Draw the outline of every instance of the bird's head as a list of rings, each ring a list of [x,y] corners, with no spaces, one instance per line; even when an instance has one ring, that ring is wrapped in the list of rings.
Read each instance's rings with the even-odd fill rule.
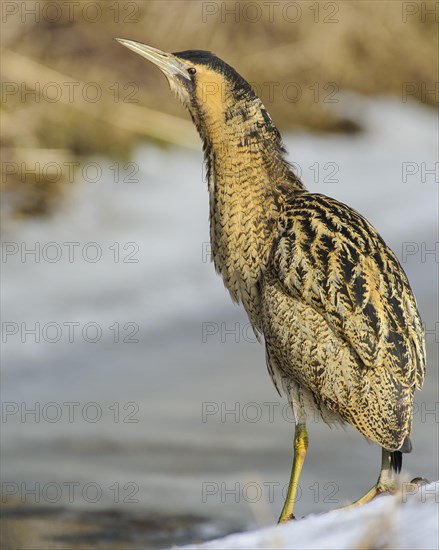
[[[259,118],[260,126],[266,124],[271,125],[271,119],[257,96],[248,82],[237,73],[234,69],[211,52],[200,50],[190,50],[173,53],[167,53],[135,41],[120,39],[115,39],[120,43],[155,64],[163,73],[166,77],[172,90],[181,102],[189,111],[200,133],[206,138],[205,128],[210,129],[222,123],[233,121],[242,123],[252,119],[255,124]]]
[[[284,157],[285,151],[280,134],[274,125],[266,109],[248,82],[229,65],[210,52],[201,50],[190,50],[173,53],[167,53],[135,41],[120,39],[115,40],[155,64],[165,75],[172,90],[184,106],[188,109],[202,139],[207,165],[208,182],[212,173],[212,163],[216,161],[215,171],[231,165],[231,174],[236,177],[237,171],[234,154],[239,150],[248,154],[243,170],[244,174],[250,164],[260,163],[260,173],[265,172],[270,174],[265,181],[276,182],[289,181],[294,189],[300,190],[304,188],[300,180]],[[223,162],[216,162],[221,157]]]

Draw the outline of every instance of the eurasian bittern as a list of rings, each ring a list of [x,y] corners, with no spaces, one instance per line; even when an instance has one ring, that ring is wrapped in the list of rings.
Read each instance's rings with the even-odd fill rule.
[[[261,101],[248,83],[230,66],[210,52],[195,50],[170,54],[134,41],[117,39],[122,44],[158,66],[167,78],[171,88],[189,112],[204,144],[210,202],[210,229],[213,261],[234,301],[243,304],[256,333],[264,335],[268,369],[277,389],[283,388],[295,412],[294,458],[287,497],[279,522],[292,519],[296,491],[308,444],[306,413],[317,411],[325,421],[348,422],[365,436],[382,447],[382,464],[377,484],[354,504],[363,504],[382,491],[394,491],[402,462],[402,453],[411,452],[410,437],[414,390],[422,387],[425,371],[425,352],[423,328],[409,282],[395,255],[368,221],[350,207],[326,196],[308,192],[285,158],[285,150],[279,133]]]

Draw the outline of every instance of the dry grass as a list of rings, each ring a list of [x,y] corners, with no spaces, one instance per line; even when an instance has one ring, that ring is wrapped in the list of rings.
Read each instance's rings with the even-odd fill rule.
[[[436,100],[434,94],[422,95],[423,89],[434,89],[438,62],[438,31],[433,17],[422,13],[420,3],[418,13],[403,15],[404,5],[409,4],[414,11],[417,4],[397,1],[275,2],[270,9],[266,2],[206,2],[182,0],[119,2],[119,21],[116,21],[115,2],[101,0],[102,14],[96,22],[91,22],[78,8],[70,22],[68,10],[63,9],[60,21],[49,22],[42,11],[40,23],[32,23],[32,17],[27,17],[24,24],[19,16],[10,17],[3,34],[2,82],[19,84],[19,91],[8,95],[2,105],[3,127],[1,140],[5,160],[20,163],[25,156],[34,158],[40,150],[61,150],[72,157],[98,154],[127,159],[133,146],[142,137],[159,142],[199,147],[196,137],[187,117],[167,89],[167,84],[154,68],[112,40],[115,35],[138,40],[168,51],[187,49],[209,49],[232,64],[255,86],[280,129],[303,127],[319,131],[352,131],[358,129],[355,122],[328,100],[338,98],[338,90],[352,90],[362,94],[390,94],[402,98],[403,84],[409,82],[414,96],[432,106]],[[40,197],[19,203],[25,212],[44,212],[52,207],[51,197],[59,186],[51,184],[47,179],[36,186],[31,177],[19,183],[25,197],[27,188]],[[56,82],[62,89],[61,99],[53,102],[21,95],[23,87],[33,88],[38,82],[41,89],[49,82]],[[103,98],[94,103],[82,100],[82,92],[89,82],[99,83]],[[17,182],[14,174],[3,178],[3,189],[10,190]],[[77,82],[71,100],[65,82]],[[432,9],[435,2],[423,2]]]

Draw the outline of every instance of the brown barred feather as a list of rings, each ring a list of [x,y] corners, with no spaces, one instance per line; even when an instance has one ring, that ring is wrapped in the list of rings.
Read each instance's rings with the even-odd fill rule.
[[[310,391],[316,401],[354,426],[367,437],[389,450],[398,450],[410,432],[414,389],[422,386],[424,375],[424,352],[423,331],[415,301],[406,277],[396,258],[372,226],[354,210],[343,204],[322,195],[302,193],[294,196],[284,196],[279,223],[279,234],[274,244],[268,268],[264,275],[263,294],[263,330],[271,357],[275,355],[277,368],[296,383]]]

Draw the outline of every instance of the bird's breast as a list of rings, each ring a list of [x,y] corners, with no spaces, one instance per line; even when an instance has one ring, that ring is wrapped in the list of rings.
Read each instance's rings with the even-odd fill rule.
[[[225,285],[234,301],[243,304],[254,326],[259,326],[260,308],[260,282],[267,265],[273,239],[273,229],[277,214],[272,197],[260,186],[255,186],[251,171],[249,169],[245,177],[241,177],[239,182],[232,175],[228,178],[223,175],[210,184],[210,225],[213,260],[217,272],[221,274]]]

